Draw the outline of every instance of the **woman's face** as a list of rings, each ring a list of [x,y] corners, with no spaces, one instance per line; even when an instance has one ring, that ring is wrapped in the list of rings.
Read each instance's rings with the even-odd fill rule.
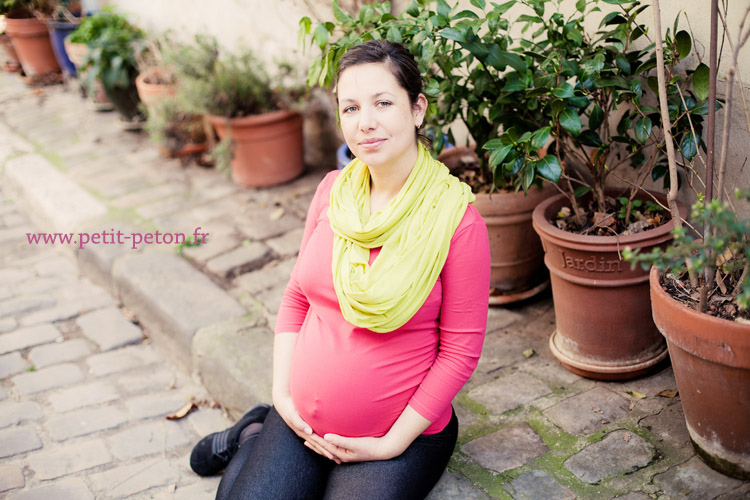
[[[396,78],[385,63],[367,63],[353,66],[347,69],[339,76],[337,89],[340,120],[345,140],[351,151],[362,161],[370,167],[396,167],[411,168],[416,160],[417,145],[414,127],[421,125],[426,109],[426,98],[421,93],[414,107],[410,102],[406,90],[400,86]]]

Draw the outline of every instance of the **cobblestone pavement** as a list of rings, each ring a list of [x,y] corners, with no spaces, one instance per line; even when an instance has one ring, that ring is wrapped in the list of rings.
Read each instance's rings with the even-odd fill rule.
[[[224,426],[251,403],[269,399],[271,333],[279,301],[299,245],[306,209],[325,170],[314,170],[292,183],[265,190],[241,189],[219,172],[163,158],[144,134],[123,132],[113,114],[94,113],[72,87],[25,88],[14,75],[0,73],[0,166],[2,183],[0,216],[0,496],[11,500],[38,498],[212,498],[218,478],[198,479],[186,466],[190,447],[200,436]],[[527,499],[750,499],[750,484],[715,473],[695,455],[687,434],[679,398],[658,395],[676,388],[671,368],[628,382],[598,382],[579,377],[563,369],[546,346],[555,323],[550,291],[512,307],[489,309],[486,344],[476,373],[454,401],[461,424],[460,440],[447,472],[431,495],[430,500]],[[27,231],[81,231],[83,227],[90,231],[192,233],[198,228],[210,234],[210,244],[192,247],[164,244],[89,245],[77,253],[74,245],[29,245]],[[168,420],[164,417],[191,401],[220,399],[232,418],[205,404],[182,420]]]

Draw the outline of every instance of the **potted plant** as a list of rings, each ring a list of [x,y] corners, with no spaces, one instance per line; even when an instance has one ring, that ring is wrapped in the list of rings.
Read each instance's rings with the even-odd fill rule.
[[[625,259],[651,266],[650,281],[654,320],[667,342],[689,434],[698,453],[710,466],[726,474],[750,480],[750,272],[750,220],[738,217],[724,193],[726,163],[732,117],[734,76],[738,69],[738,55],[749,36],[746,28],[731,46],[731,64],[727,73],[724,127],[722,133],[722,152],[717,184],[713,185],[715,158],[713,134],[707,134],[706,187],[692,207],[692,226],[676,217],[673,245],[647,253],[625,249]],[[711,35],[708,99],[713,101],[716,91],[716,75],[717,29]],[[675,152],[668,150],[670,176],[677,176],[677,164]],[[659,74],[659,88],[662,95],[666,94],[665,75]],[[660,23],[659,4],[658,0],[654,4],[657,31]],[[719,13],[718,6],[710,9],[714,27]],[[715,115],[712,111],[708,120],[709,130],[714,130]],[[660,112],[665,122],[671,119],[665,105]],[[750,191],[737,192],[738,198],[750,199]],[[741,28],[750,17],[748,8],[740,24]],[[676,191],[670,190],[669,201],[676,199]]]
[[[69,37],[72,43],[85,43],[88,47],[81,68],[86,74],[86,82],[89,90],[95,89],[95,80],[100,79],[106,95],[123,118],[126,128],[139,129],[144,118],[139,108],[139,100],[135,82],[137,74],[135,53],[142,50],[141,43],[144,37],[143,32],[129,23],[124,17],[111,10],[105,10],[84,19],[79,28]]]
[[[531,212],[538,202],[554,193],[554,188],[548,183],[543,188],[543,180],[556,181],[560,173],[553,168],[534,170],[531,177],[510,179],[494,174],[483,146],[499,136],[504,122],[492,112],[488,120],[487,113],[506,92],[501,83],[508,59],[515,62],[519,57],[508,49],[515,41],[508,31],[511,24],[504,16],[506,8],[499,6],[488,8],[483,0],[471,1],[478,12],[452,7],[442,0],[411,2],[406,11],[396,17],[390,13],[390,3],[363,5],[356,15],[349,14],[333,1],[335,22],[322,23],[313,28],[309,17],[300,20],[300,38],[311,36],[312,42],[321,48],[321,55],[315,59],[309,71],[308,84],[331,88],[340,59],[349,47],[376,38],[403,43],[414,55],[425,77],[424,91],[429,101],[427,121],[434,137],[433,150],[454,174],[471,185],[476,197],[475,205],[486,221],[490,235],[492,261],[490,304],[505,304],[533,296],[548,284],[541,245],[531,226]],[[451,127],[457,120],[466,125],[475,146],[444,149],[446,142],[457,143]],[[490,53],[495,54],[490,65],[481,59]],[[536,146],[541,149],[546,145],[541,143]]]
[[[64,42],[65,38],[78,28],[81,20],[81,8],[79,0],[57,0],[52,15],[46,22],[50,35],[53,50],[60,66],[66,74],[72,77],[77,76],[76,66],[70,59],[67,53]]]
[[[28,83],[33,83],[49,81],[54,82],[59,81],[57,76],[61,70],[53,51],[48,30],[44,20],[48,19],[54,10],[55,3],[50,0],[4,0],[4,8],[6,12],[6,32],[12,43],[25,75],[30,79]]]
[[[183,110],[175,97],[165,97],[151,104],[148,111],[148,116],[145,128],[151,137],[158,145],[163,155],[170,157],[179,157],[203,153],[207,148],[206,134],[203,117]]]
[[[599,12],[598,2],[576,2],[577,13],[567,17],[556,11],[544,13],[545,2],[536,3],[537,10],[523,19],[530,36],[523,41],[518,61],[503,81],[509,92],[496,106],[495,114],[504,115],[515,100],[527,103],[520,111],[525,128],[507,127],[499,138],[484,146],[491,152],[490,163],[505,175],[533,176],[528,169],[561,168],[560,194],[542,202],[533,210],[533,224],[545,247],[545,263],[550,270],[557,327],[550,338],[550,349],[567,369],[584,376],[606,380],[632,378],[647,372],[667,358],[665,341],[649,318],[648,274],[624,264],[620,252],[624,246],[647,248],[662,246],[671,241],[669,212],[663,209],[666,198],[643,190],[645,179],[659,180],[666,171],[664,150],[666,132],[654,107],[655,52],[638,17],[646,7],[637,0],[618,0],[612,11],[603,16],[598,33],[588,37],[582,20]],[[674,117],[671,133],[688,161],[702,145],[698,137],[708,105],[701,89],[706,80],[702,67],[690,68],[683,74],[676,72],[676,65],[691,52],[691,35],[676,29],[667,35],[667,69],[670,75],[669,105]],[[534,146],[548,139],[553,140],[547,156],[538,158]],[[609,179],[615,178],[626,187],[610,187]],[[631,179],[621,173],[630,166]],[[519,154],[528,160],[519,163]]]
[[[240,54],[221,54],[212,61],[212,68],[209,72],[188,70],[179,72],[179,85],[176,96],[184,109],[196,114],[205,114],[222,141],[214,148],[213,153],[218,169],[230,165],[232,178],[239,185],[249,187],[266,187],[289,181],[301,175],[303,168],[302,115],[293,108],[301,92],[285,82],[290,68],[282,64],[278,76],[270,77],[252,51],[248,50]]]

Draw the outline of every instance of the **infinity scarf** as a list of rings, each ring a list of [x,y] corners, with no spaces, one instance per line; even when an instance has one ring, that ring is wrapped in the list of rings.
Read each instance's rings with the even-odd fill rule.
[[[470,187],[451,175],[445,165],[433,158],[420,142],[417,161],[403,187],[383,210],[370,215],[370,176],[368,166],[356,158],[348,164],[333,184],[328,214],[334,235],[332,266],[334,287],[344,318],[353,325],[381,333],[393,331],[404,325],[423,305],[438,279],[447,258],[451,239],[466,210],[467,204],[475,201]],[[383,247],[372,266],[368,264],[370,249]]]

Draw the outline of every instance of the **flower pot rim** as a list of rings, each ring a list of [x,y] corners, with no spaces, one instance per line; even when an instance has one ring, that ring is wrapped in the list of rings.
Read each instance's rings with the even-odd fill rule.
[[[653,305],[655,313],[663,309],[673,311],[685,323],[696,325],[698,321],[708,325],[708,328],[693,328],[691,335],[699,337],[701,346],[711,347],[722,355],[721,357],[706,352],[698,357],[726,364],[727,351],[733,354],[738,363],[743,363],[743,359],[736,359],[744,353],[744,364],[746,368],[750,368],[750,325],[740,323],[702,313],[676,300],[661,286],[659,269],[654,266],[650,270],[649,279]],[[684,342],[660,328],[666,338],[680,347],[696,355],[695,350],[688,347]]]
[[[673,220],[671,220],[655,228],[651,228],[634,234],[605,236],[595,235],[584,235],[562,230],[547,220],[545,213],[550,206],[561,201],[568,202],[564,194],[558,194],[548,198],[537,205],[532,214],[533,224],[537,231],[545,233],[548,237],[588,246],[597,246],[614,245],[623,248],[629,244],[636,244],[641,242],[645,239],[659,239],[665,241],[672,239],[671,232],[674,226]],[[648,192],[666,202],[666,196],[660,193]],[[620,191],[620,188],[607,188],[606,193]],[[686,215],[685,206],[679,205],[681,214]]]
[[[263,125],[267,123],[287,119],[294,118],[302,115],[298,112],[293,110],[284,109],[241,117],[229,117],[231,126],[256,126]],[[220,115],[206,114],[212,124],[216,124],[223,125],[225,121],[228,117]]]

